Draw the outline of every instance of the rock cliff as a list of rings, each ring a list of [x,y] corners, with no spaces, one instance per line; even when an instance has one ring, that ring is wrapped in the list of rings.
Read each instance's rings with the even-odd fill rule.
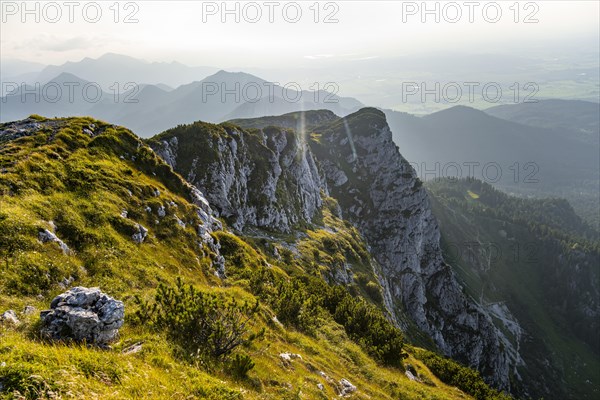
[[[445,354],[481,371],[488,381],[503,389],[510,389],[512,370],[516,364],[515,350],[494,325],[490,314],[464,293],[450,266],[444,262],[439,244],[440,232],[432,213],[427,194],[416,174],[392,140],[392,135],[383,113],[375,109],[366,108],[344,118],[310,118],[318,123],[293,127],[292,116],[275,120],[288,128],[272,127],[273,118],[235,121],[245,129],[228,124],[214,125],[200,123],[174,128],[150,140],[151,147],[178,172],[203,192],[213,208],[237,230],[251,227],[286,233],[301,229],[319,215],[323,193],[335,198],[341,207],[342,217],[357,227],[368,243],[378,265],[376,269],[390,315],[410,334],[411,330],[428,336]]]
[[[234,126],[217,127],[202,123],[196,123],[190,127],[197,130],[190,135],[187,128],[175,128],[158,137],[152,142],[152,146],[158,154],[178,172],[205,194],[211,206],[223,217],[227,218],[235,229],[242,230],[249,225],[288,233],[298,224],[310,222],[322,205],[321,190],[327,190],[319,174],[315,161],[307,143],[301,140],[294,131],[271,127],[260,130],[245,131]],[[216,134],[211,134],[211,129],[216,129]]]

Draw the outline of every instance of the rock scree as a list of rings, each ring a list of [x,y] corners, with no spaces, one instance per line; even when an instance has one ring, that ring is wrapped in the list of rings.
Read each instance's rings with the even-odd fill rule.
[[[116,300],[104,293],[98,288],[75,287],[54,298],[50,306],[50,310],[41,311],[40,315],[42,324],[41,331],[42,337],[50,340],[83,342],[101,347],[105,347],[117,338],[119,329],[124,323],[124,304],[120,301]]]

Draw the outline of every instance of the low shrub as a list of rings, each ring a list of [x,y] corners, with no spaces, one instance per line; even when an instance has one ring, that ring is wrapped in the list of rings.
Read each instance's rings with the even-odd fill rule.
[[[336,306],[333,314],[335,321],[344,326],[346,331],[350,338],[357,342],[370,354],[376,359],[386,365],[395,366],[402,366],[402,358],[403,336],[401,331],[387,320],[381,311],[371,304],[360,298],[356,298],[346,295]]]
[[[431,371],[435,375],[443,382],[449,385],[455,386],[478,400],[509,400],[513,398],[488,386],[483,380],[479,372],[461,365],[453,360],[440,356],[435,353],[425,350],[418,350],[415,354]]]
[[[223,360],[233,352],[238,346],[249,343],[256,339],[259,335],[251,333],[252,319],[259,309],[259,303],[250,304],[246,302],[226,301],[221,297],[211,293],[201,292],[191,285],[186,286],[179,277],[174,287],[168,287],[163,284],[159,285],[153,302],[149,303],[137,298],[137,302],[140,307],[136,314],[137,319],[144,324],[148,324],[155,329],[165,331],[169,340],[177,345],[185,355],[205,361],[216,360]]]
[[[254,368],[255,364],[251,357],[245,354],[234,354],[228,362],[227,369],[231,375],[237,378],[247,378],[249,371]]]
[[[383,301],[383,296],[380,289],[379,285],[372,281],[369,281],[365,286],[365,290],[370,298],[376,303],[380,305]]]

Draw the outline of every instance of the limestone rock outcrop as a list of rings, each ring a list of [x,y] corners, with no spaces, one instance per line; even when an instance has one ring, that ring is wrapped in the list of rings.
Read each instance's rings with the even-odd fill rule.
[[[45,310],[39,313],[42,321],[41,336],[50,340],[84,342],[102,347],[106,346],[117,338],[119,329],[124,323],[124,304],[120,301],[116,300],[104,293],[98,288],[75,287],[54,298],[50,306],[50,310]]]

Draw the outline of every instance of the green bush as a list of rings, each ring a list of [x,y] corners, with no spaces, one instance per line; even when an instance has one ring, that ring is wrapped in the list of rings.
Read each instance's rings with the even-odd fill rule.
[[[294,256],[293,252],[289,249],[284,247],[281,247],[279,251],[283,262],[288,265],[292,264],[294,260]]]
[[[246,378],[249,371],[254,368],[255,364],[251,358],[251,357],[245,354],[236,354],[229,360],[228,365],[228,369],[231,375],[238,378]]]
[[[274,298],[272,305],[279,319],[283,323],[289,323],[305,333],[314,334],[318,325],[318,321],[321,310],[319,306],[319,299],[309,293],[305,289],[303,283],[299,280],[295,279],[288,281],[280,281],[277,287],[277,291],[278,295]]]
[[[465,367],[450,359],[442,357],[432,352],[425,350],[419,350],[415,355],[443,382],[449,385],[455,386],[478,400],[510,400],[512,397],[491,388],[484,382],[478,371]]]
[[[370,298],[375,302],[379,304],[383,303],[383,298],[379,285],[372,281],[370,281],[365,285],[365,290]]]
[[[250,291],[270,306],[282,323],[288,324],[305,333],[315,334],[323,319],[333,319],[343,327],[350,338],[366,350],[374,359],[383,364],[391,366],[402,366],[402,357],[403,335],[385,316],[381,309],[359,297],[352,296],[349,292],[349,288],[344,286],[331,286],[319,277],[301,273],[294,274],[290,277],[280,274],[256,261],[257,256],[241,239],[221,234],[217,237],[222,245],[221,252],[229,263],[227,271],[230,279],[247,282]]]
[[[221,297],[211,293],[201,292],[191,285],[186,287],[179,277],[174,288],[160,283],[152,305],[137,298],[137,302],[140,308],[136,313],[138,320],[144,324],[148,324],[158,330],[166,331],[168,339],[180,347],[186,355],[207,361],[211,359],[222,360],[231,354],[238,346],[249,343],[256,339],[258,335],[250,333],[253,315],[260,309],[258,301],[254,304],[226,301]]]
[[[319,319],[326,318],[327,313],[338,323],[342,325],[350,338],[366,350],[370,355],[383,364],[391,366],[402,366],[402,356],[403,336],[401,330],[397,328],[388,320],[380,309],[359,297],[353,297],[344,286],[330,286],[318,277],[298,276],[289,281],[278,277],[266,269],[261,268],[251,272],[248,278],[251,290],[270,304],[281,322],[289,324],[306,333],[314,334],[319,325]]]
[[[401,356],[403,344],[403,336],[401,331],[387,320],[381,311],[373,305],[360,298],[356,298],[346,295],[337,305],[333,314],[335,321],[343,325],[348,335],[357,342],[370,354],[376,359],[386,365],[395,366],[402,366],[402,360]]]

